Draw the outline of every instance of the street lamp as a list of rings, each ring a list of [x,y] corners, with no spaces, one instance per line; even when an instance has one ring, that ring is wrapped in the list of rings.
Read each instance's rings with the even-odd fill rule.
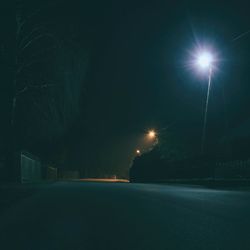
[[[154,130],[150,130],[150,132],[149,130],[147,135],[149,139],[155,139],[156,137],[156,132]]]
[[[197,57],[197,62],[198,66],[202,68],[203,69],[207,69],[211,68],[213,60],[213,57],[211,53],[206,51],[199,53]]]
[[[204,117],[204,121],[202,137],[202,141],[201,150],[203,154],[204,152],[204,147],[206,136],[206,130],[207,118],[208,104],[210,92],[211,83],[213,64],[214,60],[215,60],[213,55],[208,51],[203,51],[199,53],[198,54],[196,58],[196,64],[200,69],[205,70],[208,72],[208,83],[206,99],[206,103]]]

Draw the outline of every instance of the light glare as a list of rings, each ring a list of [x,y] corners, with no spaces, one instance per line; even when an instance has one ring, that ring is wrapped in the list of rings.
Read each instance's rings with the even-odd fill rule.
[[[150,130],[148,133],[148,137],[151,139],[155,138],[156,136],[156,132],[154,130]]]
[[[209,68],[211,65],[213,61],[213,59],[212,55],[208,52],[202,52],[202,53],[198,55],[197,60],[198,67],[199,66],[203,69]]]

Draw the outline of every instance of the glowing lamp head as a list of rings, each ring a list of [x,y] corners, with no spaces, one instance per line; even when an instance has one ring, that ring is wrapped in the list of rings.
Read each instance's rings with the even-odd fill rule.
[[[136,152],[137,155],[141,155],[139,154],[141,153],[139,149],[137,149]]]
[[[213,60],[213,57],[211,53],[207,52],[204,52],[200,53],[197,57],[197,64],[200,68],[205,69],[210,68],[212,64]]]
[[[148,133],[148,136],[150,139],[154,139],[156,136],[156,132],[154,130],[150,130]]]

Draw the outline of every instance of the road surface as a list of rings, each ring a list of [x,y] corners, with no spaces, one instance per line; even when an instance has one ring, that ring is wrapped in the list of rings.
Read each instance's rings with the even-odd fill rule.
[[[197,187],[166,185],[120,183],[68,182],[63,182],[48,185],[39,192],[26,198],[0,215],[0,248],[4,250],[10,249],[41,250],[78,250],[82,249],[91,250],[176,250],[223,250],[233,250],[250,249],[250,192],[245,191],[216,190]]]

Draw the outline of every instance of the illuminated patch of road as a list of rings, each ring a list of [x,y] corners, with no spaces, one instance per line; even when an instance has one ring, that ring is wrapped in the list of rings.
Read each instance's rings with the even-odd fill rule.
[[[121,182],[128,183],[129,181],[125,179],[117,179],[101,178],[82,178],[84,179],[80,179],[80,181],[91,182]]]

